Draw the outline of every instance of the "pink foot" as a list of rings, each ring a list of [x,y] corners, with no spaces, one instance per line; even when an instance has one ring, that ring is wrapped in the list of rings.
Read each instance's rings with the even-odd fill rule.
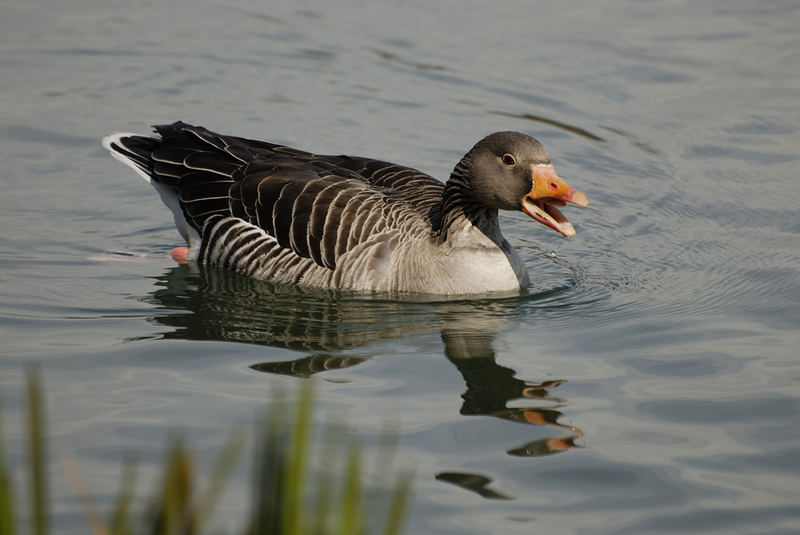
[[[177,263],[181,264],[185,264],[188,262],[189,248],[187,247],[176,247],[170,252],[171,256]]]

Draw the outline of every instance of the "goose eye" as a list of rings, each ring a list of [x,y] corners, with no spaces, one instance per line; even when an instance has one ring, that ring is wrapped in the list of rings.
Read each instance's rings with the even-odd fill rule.
[[[510,166],[514,166],[516,164],[516,160],[512,154],[508,153],[504,154],[502,158],[503,164],[510,167]]]

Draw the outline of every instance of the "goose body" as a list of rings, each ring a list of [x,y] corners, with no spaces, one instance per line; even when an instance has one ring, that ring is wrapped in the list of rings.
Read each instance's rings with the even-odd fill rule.
[[[518,291],[530,283],[521,258],[501,234],[497,216],[498,209],[520,210],[566,236],[575,235],[573,227],[554,206],[568,202],[586,207],[586,196],[566,185],[554,172],[548,154],[536,140],[518,132],[500,132],[486,137],[462,158],[446,184],[416,169],[368,158],[314,154],[271,143],[217,134],[201,127],[178,122],[154,127],[159,138],[119,133],[104,138],[103,145],[117,158],[150,182],[173,213],[177,228],[188,243],[187,258],[218,265],[258,279],[323,288],[387,292],[407,292],[450,295]]]

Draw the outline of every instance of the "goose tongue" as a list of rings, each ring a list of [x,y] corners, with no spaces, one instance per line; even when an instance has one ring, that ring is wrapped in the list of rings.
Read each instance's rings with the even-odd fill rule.
[[[576,233],[572,225],[556,206],[564,206],[567,202],[582,207],[588,206],[588,200],[585,194],[572,188],[557,175],[551,165],[531,165],[531,173],[533,184],[531,191],[523,198],[522,211],[535,220],[551,228],[566,237],[573,237]]]

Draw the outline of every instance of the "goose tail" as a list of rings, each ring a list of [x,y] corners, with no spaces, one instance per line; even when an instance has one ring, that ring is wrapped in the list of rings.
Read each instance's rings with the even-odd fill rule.
[[[172,213],[178,231],[188,244],[190,248],[189,258],[193,258],[200,246],[201,237],[197,230],[188,221],[180,202],[176,188],[154,178],[154,162],[152,154],[163,141],[159,139],[130,133],[119,132],[106,136],[102,141],[102,145],[110,152],[113,157],[135,171],[137,175],[141,176],[157,190],[162,200]]]
[[[131,133],[125,133],[122,132],[109,135],[103,138],[102,144],[111,154],[116,159],[132,169],[140,176],[152,184],[153,182],[152,176],[153,164],[151,157],[152,152],[158,146],[159,141],[155,139]]]

